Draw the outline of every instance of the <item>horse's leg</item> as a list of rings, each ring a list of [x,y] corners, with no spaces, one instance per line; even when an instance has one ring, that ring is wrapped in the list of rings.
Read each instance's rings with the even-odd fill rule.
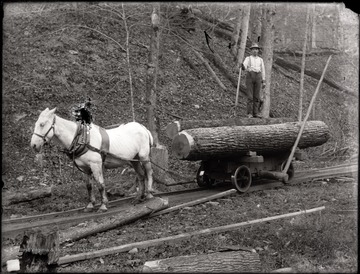
[[[152,163],[148,160],[144,160],[144,165],[147,179],[145,182],[145,187],[146,197],[149,199],[153,197],[152,193],[154,193],[155,192],[153,188],[153,172],[151,164]]]
[[[93,210],[94,209],[95,201],[95,197],[93,189],[93,185],[94,179],[93,181],[92,175],[88,175],[87,178],[86,184],[88,192],[89,202],[85,209],[85,212],[89,212]]]
[[[139,202],[140,201],[144,198],[145,194],[145,184],[144,179],[145,181],[144,171],[141,166],[140,162],[136,161],[132,161],[131,164],[137,174],[138,180],[137,179],[138,183],[139,189],[135,199],[135,202]]]
[[[108,200],[106,192],[104,179],[103,174],[103,169],[102,165],[91,165],[91,168],[93,176],[95,180],[98,184],[98,188],[102,199],[102,202],[98,212],[102,212],[107,211],[107,207],[106,206],[108,202]]]

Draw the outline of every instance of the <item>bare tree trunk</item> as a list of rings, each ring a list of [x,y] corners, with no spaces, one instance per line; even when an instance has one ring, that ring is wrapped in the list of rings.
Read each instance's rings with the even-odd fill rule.
[[[252,21],[250,18],[250,22],[252,22],[252,24],[250,34],[250,39],[252,43],[259,43],[259,39],[261,35],[261,30],[262,24],[261,19],[262,21],[262,11],[261,4],[255,3],[253,3],[252,6],[252,12],[253,16],[252,17]]]
[[[316,47],[316,4],[311,4],[311,42],[310,49],[316,49],[317,45]]]
[[[240,67],[242,62],[243,62],[245,51],[247,38],[248,32],[249,21],[251,4],[246,4],[244,8],[243,16],[242,21],[241,40],[239,49],[237,57],[237,62],[236,62],[238,70]]]
[[[335,32],[336,34],[335,41],[338,41],[337,48],[338,50],[342,51],[344,48],[344,29],[341,20],[341,12],[344,6],[343,2],[342,4],[337,3],[339,4],[336,4],[337,14],[336,13],[337,27],[337,31]]]
[[[135,121],[134,101],[133,87],[132,84],[132,76],[130,62],[129,43],[129,30],[127,24],[124,6],[122,3],[122,9],[123,13],[122,15],[124,23],[124,25],[126,33],[126,54],[128,69],[129,76],[129,80],[131,99],[131,108],[133,121]]]
[[[239,38],[241,26],[242,18],[242,12],[241,8],[238,8],[236,23],[236,25],[234,29],[233,30],[231,38],[231,46],[230,50],[233,57],[234,55],[234,59],[237,55],[237,52],[238,46],[237,46]]]
[[[152,31],[151,29],[150,47],[148,61],[146,88],[147,111],[147,115],[148,125],[150,131],[154,139],[154,144],[158,145],[159,141],[158,136],[155,113],[156,103],[156,87],[158,67],[159,45],[159,38],[160,34],[159,29],[160,22],[159,11],[160,9],[159,4],[154,4],[151,17]]]
[[[301,122],[302,118],[302,114],[303,94],[303,87],[304,79],[305,65],[306,49],[308,37],[309,22],[310,16],[310,9],[311,8],[307,7],[306,19],[305,32],[304,42],[303,47],[301,71],[300,82],[299,101],[299,108],[298,117],[298,121]]]
[[[261,28],[261,33],[259,41],[259,45],[262,49],[264,46],[264,40],[266,28],[266,15],[267,17],[266,8],[266,4],[262,4],[261,7],[262,12],[261,15],[261,23],[262,21]]]
[[[150,42],[150,47],[148,60],[148,64],[146,86],[147,114],[148,126],[153,138],[155,146],[151,148],[151,158],[155,164],[152,165],[154,172],[154,178],[156,181],[161,183],[168,182],[172,183],[175,180],[167,173],[168,165],[168,152],[167,148],[159,143],[158,129],[159,127],[159,120],[155,113],[157,97],[156,99],[157,80],[159,65],[159,56],[160,34],[160,3],[153,4],[153,9],[151,17],[151,22],[152,28]]]
[[[281,43],[283,47],[287,48],[287,31],[289,8],[289,3],[285,3],[284,5],[284,9],[283,20],[283,26],[281,30]]]
[[[273,58],[274,31],[274,26],[275,8],[274,4],[268,4],[264,10],[266,20],[265,22],[264,38],[263,57],[265,69],[266,79],[266,84],[264,92],[264,97],[263,106],[261,111],[264,118],[268,118],[270,114],[270,98],[271,78]]]

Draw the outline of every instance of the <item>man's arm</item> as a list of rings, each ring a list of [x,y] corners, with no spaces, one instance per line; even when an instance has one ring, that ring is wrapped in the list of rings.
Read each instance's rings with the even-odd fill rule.
[[[243,63],[242,64],[242,68],[243,70],[247,70],[249,61],[249,57],[246,57]]]

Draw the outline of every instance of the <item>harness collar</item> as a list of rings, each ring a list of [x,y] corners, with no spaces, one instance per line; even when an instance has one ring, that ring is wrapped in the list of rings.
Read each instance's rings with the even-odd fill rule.
[[[85,125],[78,123],[77,124],[77,130],[75,134],[75,136],[69,148],[64,150],[64,151],[70,159],[74,160],[74,159],[79,157],[84,154],[88,151],[87,146],[89,143],[88,133],[89,133]]]

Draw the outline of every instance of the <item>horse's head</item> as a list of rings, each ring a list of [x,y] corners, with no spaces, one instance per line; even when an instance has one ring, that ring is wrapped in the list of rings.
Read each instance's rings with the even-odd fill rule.
[[[55,114],[56,108],[49,110],[49,108],[47,108],[43,111],[42,111],[36,123],[35,122],[35,126],[31,141],[31,147],[37,152],[39,152],[44,144],[45,143],[49,142],[54,135]]]

